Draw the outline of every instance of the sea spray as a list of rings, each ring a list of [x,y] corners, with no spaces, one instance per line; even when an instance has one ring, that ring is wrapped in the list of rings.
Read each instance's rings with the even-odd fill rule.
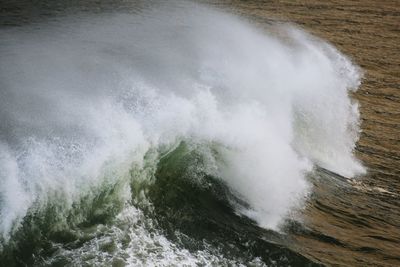
[[[1,57],[0,68],[1,93],[0,120],[1,155],[0,228],[5,241],[19,228],[29,210],[44,209],[52,199],[62,199],[64,210],[73,209],[76,202],[108,185],[112,186],[131,177],[132,168],[143,169],[146,155],[149,150],[156,151],[152,161],[153,166],[144,178],[153,181],[159,155],[178,146],[183,141],[197,146],[215,144],[218,157],[207,149],[199,149],[207,163],[202,171],[222,181],[240,201],[233,203],[239,213],[250,217],[263,227],[276,229],[291,209],[303,201],[310,188],[304,176],[315,164],[345,176],[352,176],[364,170],[352,154],[358,135],[358,105],[349,98],[348,91],[358,88],[361,76],[357,67],[333,47],[290,26],[277,28],[284,37],[279,37],[264,29],[259,29],[236,17],[197,5],[188,4],[173,8],[163,6],[136,14],[111,14],[94,17],[80,15],[42,25],[2,30],[0,44]],[[131,206],[130,196],[123,196],[120,202]],[[129,189],[124,195],[140,193]]]

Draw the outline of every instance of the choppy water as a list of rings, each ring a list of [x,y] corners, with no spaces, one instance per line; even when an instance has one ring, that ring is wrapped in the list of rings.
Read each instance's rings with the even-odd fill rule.
[[[208,266],[310,266],[317,265],[360,266],[396,266],[400,263],[399,193],[398,174],[399,104],[396,92],[399,74],[399,54],[395,53],[399,38],[399,11],[395,2],[373,3],[267,3],[260,1],[211,1],[206,6],[184,1],[116,1],[43,2],[34,4],[10,1],[2,4],[0,51],[1,120],[0,133],[1,192],[0,197],[1,263],[6,266],[111,266]]]

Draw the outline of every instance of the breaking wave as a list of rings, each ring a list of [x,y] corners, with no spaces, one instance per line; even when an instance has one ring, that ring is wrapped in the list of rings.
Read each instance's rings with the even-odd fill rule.
[[[171,219],[162,206],[167,204],[182,205],[181,201],[188,201],[200,209],[192,214],[215,213],[221,205],[239,216],[248,217],[263,228],[277,230],[293,208],[300,208],[310,190],[306,177],[316,165],[349,178],[363,171],[363,167],[352,155],[358,136],[359,117],[357,104],[349,96],[349,91],[358,89],[361,76],[358,67],[332,46],[291,26],[273,26],[274,30],[257,28],[237,17],[200,6],[187,4],[179,7],[162,7],[143,10],[137,14],[112,14],[93,17],[81,16],[35,25],[1,30],[0,104],[0,226],[3,258],[25,250],[37,252],[52,246],[51,259],[41,256],[49,264],[62,260],[76,263],[80,260],[105,262],[110,255],[114,255],[110,262],[118,260],[135,265],[163,259],[167,262],[185,259],[188,264],[223,261],[217,253],[205,252],[211,244],[203,244],[195,253],[179,249],[152,225],[163,220],[150,220],[162,214]],[[183,213],[174,223],[186,222]],[[100,250],[106,244],[102,255],[91,250]],[[252,261],[261,262],[256,256]]]

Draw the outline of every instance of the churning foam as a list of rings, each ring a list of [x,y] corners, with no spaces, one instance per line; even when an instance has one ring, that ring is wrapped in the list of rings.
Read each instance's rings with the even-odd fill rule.
[[[0,118],[1,219],[0,230],[5,238],[17,226],[32,205],[43,205],[54,196],[64,199],[66,208],[70,207],[74,201],[104,183],[113,183],[126,176],[132,163],[140,167],[145,153],[151,148],[173,145],[180,140],[220,144],[223,160],[211,168],[236,194],[250,205],[250,209],[238,208],[240,212],[253,218],[264,227],[276,228],[290,209],[307,194],[308,186],[304,176],[316,164],[345,176],[352,176],[364,170],[352,154],[358,134],[358,108],[348,95],[349,90],[356,90],[360,82],[360,71],[347,58],[330,45],[289,26],[279,28],[284,38],[275,36],[267,30],[258,29],[236,17],[195,5],[146,10],[136,15],[124,14],[66,20],[45,25],[2,30],[0,44],[1,61],[0,66],[1,95]]]

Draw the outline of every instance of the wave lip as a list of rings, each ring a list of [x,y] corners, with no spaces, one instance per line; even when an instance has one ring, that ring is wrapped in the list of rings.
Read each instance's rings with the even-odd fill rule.
[[[290,26],[280,28],[283,38],[257,28],[231,15],[188,4],[174,8],[147,10],[140,14],[71,19],[46,25],[40,29],[28,28],[3,31],[0,43],[2,56],[0,67],[1,93],[0,120],[6,122],[1,128],[1,145],[2,188],[0,193],[1,231],[5,239],[20,224],[30,208],[46,206],[46,201],[55,196],[64,199],[66,209],[72,207],[74,202],[97,189],[99,184],[114,184],[126,178],[132,165],[144,168],[144,158],[149,149],[160,150],[174,146],[182,140],[190,140],[195,143],[215,143],[219,145],[218,158],[205,148],[203,152],[209,165],[205,170],[225,182],[234,193],[250,205],[246,208],[238,206],[238,212],[253,218],[263,227],[276,229],[291,209],[303,201],[310,188],[304,176],[316,164],[345,176],[352,176],[363,171],[363,167],[352,154],[358,137],[359,117],[357,104],[349,96],[349,90],[356,90],[362,77],[357,66],[330,45]]]

